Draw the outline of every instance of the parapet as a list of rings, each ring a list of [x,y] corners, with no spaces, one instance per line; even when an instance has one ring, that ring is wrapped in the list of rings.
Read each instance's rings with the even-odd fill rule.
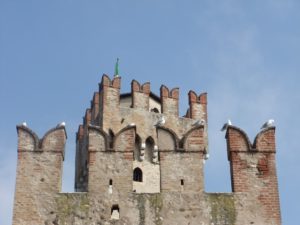
[[[207,93],[202,93],[198,96],[195,92],[191,90],[188,94],[189,98],[189,107],[190,105],[188,112],[187,117],[194,119],[204,119],[207,123]]]
[[[124,126],[124,115],[121,114],[127,112],[130,112],[123,109],[127,108],[140,111],[152,112],[165,115],[173,118],[174,119],[179,118],[179,88],[170,89],[163,84],[160,88],[160,96],[156,96],[151,90],[150,82],[141,83],[136,80],[132,80],[131,85],[131,93],[120,94],[121,82],[121,77],[115,77],[111,79],[108,75],[104,74],[99,85],[99,91],[94,93],[89,110],[87,109],[83,120],[83,124],[86,134],[86,129],[89,124],[102,127],[107,133],[110,129],[114,132],[116,132]],[[193,90],[188,93],[189,106],[188,113],[182,117],[200,121],[207,126],[207,94],[203,93],[198,96]],[[123,111],[121,112],[121,107]]]
[[[120,89],[121,87],[121,78],[120,76],[116,77],[115,77],[111,80],[108,75],[104,74],[103,73],[102,80],[99,86],[101,90],[106,87],[115,88]]]
[[[43,137],[42,139],[39,139],[36,133],[34,132],[26,126],[22,125],[18,125],[17,127],[18,137],[18,152],[24,152],[28,151],[37,152],[56,152],[61,153],[64,158],[65,144],[67,137],[66,133],[65,128],[64,126],[59,126],[59,125],[54,128],[50,129]]]
[[[178,117],[178,110],[179,92],[179,88],[173,88],[170,92],[169,89],[164,85],[162,85],[160,89],[160,93],[162,108],[162,113],[173,115]]]
[[[91,102],[91,123],[97,125],[99,124],[99,108],[100,110],[99,105],[99,92],[95,92],[93,96],[93,98]]]
[[[102,77],[102,81],[99,85],[99,93],[96,92],[94,95],[91,108],[92,112],[92,120],[96,117],[97,111],[94,112],[94,109],[97,104],[100,105],[100,109],[104,113],[106,112],[105,108],[113,108],[115,112],[120,104],[120,99],[121,77],[116,77],[111,80],[108,75],[104,74]],[[149,103],[149,98],[152,94],[150,84],[150,82],[146,82],[142,84],[136,80],[132,80],[131,85],[131,108],[136,108],[143,109],[150,112]],[[163,85],[160,88],[160,95],[161,113],[169,115],[179,116],[179,88],[169,89],[167,86]],[[203,93],[198,96],[193,90],[188,93],[189,106],[189,113],[184,117],[195,119],[205,119],[207,122],[207,93]]]
[[[131,84],[132,102],[132,108],[137,108],[144,109],[148,111],[149,111],[149,104],[150,86],[150,82],[147,82],[142,85],[137,81],[135,80],[133,80]]]
[[[254,140],[253,145],[251,142],[246,133],[241,129],[237,127],[230,125],[227,130],[226,135],[228,149],[228,153],[230,156],[231,152],[257,152],[274,153],[276,152],[275,141],[275,127],[271,127],[261,130],[256,136]]]
[[[277,177],[276,173],[275,152],[276,154],[275,139],[275,127],[269,127],[262,130],[255,137],[253,144],[250,141],[247,135],[244,131],[237,127],[230,125],[227,129],[226,135],[228,156],[230,163],[231,179],[233,192],[247,193],[258,203],[255,203],[261,207],[261,213],[268,220],[268,224],[281,224]],[[277,221],[275,223],[270,221]]]

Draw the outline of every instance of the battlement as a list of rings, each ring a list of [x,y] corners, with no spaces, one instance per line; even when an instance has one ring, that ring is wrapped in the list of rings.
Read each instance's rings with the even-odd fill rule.
[[[94,92],[90,105],[86,110],[76,135],[75,188],[76,193],[60,194],[65,142],[67,137],[63,123],[48,131],[41,139],[25,125],[17,126],[18,138],[18,162],[13,224],[117,224],[213,224],[217,225],[234,224],[281,225],[275,157],[276,150],[275,141],[275,127],[269,127],[260,131],[252,143],[244,131],[236,126],[228,125],[225,136],[231,177],[232,193],[206,193],[204,186],[204,163],[207,159],[208,139],[207,93],[198,94],[191,90],[188,94],[189,107],[185,116],[179,117],[179,88],[171,89],[164,85],[160,86],[160,95],[158,96],[152,92],[150,82],[142,83],[132,79],[130,93],[121,94],[121,77],[110,78],[104,74],[99,85],[99,90]]]
[[[131,93],[132,103],[131,107],[134,108],[138,108],[146,110],[149,110],[149,104],[150,86],[150,82],[147,82],[142,85],[137,81],[135,80],[133,80],[131,84]]]
[[[160,89],[160,95],[162,107],[162,113],[173,115],[178,117],[179,112],[178,111],[179,92],[179,88],[173,88],[170,92],[169,89],[164,85],[162,85]]]
[[[168,87],[164,85],[161,85],[160,92],[160,97],[157,97],[151,90],[150,81],[142,84],[135,80],[132,80],[131,85],[131,93],[120,95],[121,81],[121,77],[116,77],[111,80],[108,75],[104,74],[101,82],[99,85],[99,92],[95,92],[91,103],[91,107],[93,124],[97,123],[99,108],[103,113],[112,111],[109,109],[112,108],[117,112],[119,107],[127,107],[171,115],[178,117],[179,111],[178,107],[179,103],[179,88],[174,88],[170,91]],[[188,114],[183,117],[194,119],[207,119],[206,109],[207,101],[207,94],[203,93],[198,96],[193,90],[188,93],[188,98],[190,106]]]
[[[119,89],[121,88],[121,77],[115,77],[111,80],[109,76],[105,74],[103,74],[101,83],[100,83],[99,87],[100,91],[105,88],[107,87]]]
[[[46,132],[43,138],[39,139],[39,138],[36,133],[26,126],[22,125],[18,125],[17,127],[18,139],[18,152],[25,152],[29,151],[36,152],[54,152],[61,153],[64,158],[64,153],[65,149],[64,148],[67,137],[66,133],[65,128],[64,126],[57,126],[53,128]]]
[[[227,130],[226,135],[228,150],[228,159],[230,160],[232,153],[240,152],[251,153],[249,154],[254,154],[258,152],[263,153],[276,153],[275,140],[275,127],[269,127],[260,131],[256,136],[254,140],[253,145],[251,142],[246,133],[241,129],[237,127],[230,125]]]
[[[261,130],[256,136],[254,140],[253,145],[251,142],[246,133],[241,129],[237,127],[230,125],[227,130],[226,134],[226,138],[228,142],[228,149],[232,152],[240,152],[242,151],[247,152],[245,151],[252,152],[270,152],[274,153],[276,152],[275,143],[275,127],[269,127]]]

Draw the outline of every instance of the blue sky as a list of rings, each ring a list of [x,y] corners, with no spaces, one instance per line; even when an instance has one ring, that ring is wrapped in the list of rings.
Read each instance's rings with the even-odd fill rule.
[[[300,169],[299,132],[300,96],[299,86],[300,78],[300,1],[287,0],[221,1],[214,0],[180,1],[137,0],[117,1],[91,0],[87,1],[67,0],[59,1],[29,0],[25,1],[9,0],[0,0],[0,99],[1,107],[0,140],[0,212],[1,224],[6,225],[11,224],[17,153],[17,136],[15,125],[25,121],[41,138],[46,131],[62,121],[66,121],[68,136],[64,169],[63,191],[73,192],[75,133],[85,111],[100,80],[103,73],[112,75],[116,58],[120,57],[120,73],[122,77],[122,92],[129,92],[132,78],[142,82],[150,81],[152,91],[158,94],[160,85],[164,84],[171,88],[180,86],[180,113],[184,114],[188,106],[187,93],[192,89],[198,93],[208,91],[208,105],[210,156],[205,168],[205,189],[209,192],[230,192],[230,179],[224,134],[219,130],[229,117],[234,124],[244,129],[252,140],[267,119],[274,118],[276,122],[277,166],[283,224],[288,225],[298,224],[299,216],[300,184],[299,173]]]

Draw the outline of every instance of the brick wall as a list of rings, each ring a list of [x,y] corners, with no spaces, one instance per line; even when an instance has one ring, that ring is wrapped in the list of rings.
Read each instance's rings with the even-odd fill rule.
[[[162,113],[172,115],[178,117],[179,113],[178,110],[179,92],[179,88],[173,88],[170,92],[169,90],[166,86],[162,85],[160,89],[161,102],[162,106]]]
[[[233,193],[205,193],[204,186],[203,164],[208,145],[207,130],[207,93],[198,95],[193,91],[189,92],[189,108],[185,117],[178,117],[179,89],[175,88],[170,91],[164,84],[160,90],[160,99],[151,92],[149,82],[142,85],[136,81],[132,81],[132,93],[125,96],[132,103],[120,105],[120,94],[121,80],[119,76],[111,80],[107,75],[103,75],[98,92],[94,93],[90,109],[86,110],[82,125],[80,125],[77,133],[76,164],[76,189],[87,193],[60,194],[62,165],[66,136],[64,127],[57,127],[49,131],[41,140],[29,128],[22,126],[18,126],[18,162],[13,224],[39,225],[64,224],[85,225],[96,224],[113,224],[117,225],[132,224],[174,224],[207,225],[242,224],[281,225],[275,158],[275,127],[263,130],[258,134],[252,145],[244,131],[230,125],[226,133],[228,157],[230,164]],[[144,182],[137,185],[133,182],[133,170],[137,166],[143,170]],[[119,207],[120,220],[111,219],[112,207]],[[162,113],[151,112],[152,106],[162,111]],[[163,116],[166,123],[158,125],[157,122]],[[201,125],[197,122],[205,120]],[[149,110],[150,98],[152,102]]]
[[[18,136],[18,160],[16,184],[13,218],[13,224],[16,225],[22,224],[27,225],[44,224],[45,221],[50,213],[51,209],[55,208],[55,204],[54,197],[56,193],[60,192],[61,188],[62,168],[62,164],[64,152],[64,148],[66,137],[65,131],[63,127],[53,129],[46,133],[43,139],[39,140],[35,133],[26,127],[22,126],[17,126]]]
[[[279,199],[277,177],[276,173],[275,158],[276,149],[275,148],[275,128],[273,127],[263,130],[257,135],[253,144],[249,140],[246,134],[238,128],[231,126],[228,129],[226,134],[228,150],[228,156],[230,161],[232,185],[233,192],[249,193],[250,195],[249,199],[254,198],[257,204],[262,207],[261,215],[264,217],[265,223],[274,224],[281,224]]]

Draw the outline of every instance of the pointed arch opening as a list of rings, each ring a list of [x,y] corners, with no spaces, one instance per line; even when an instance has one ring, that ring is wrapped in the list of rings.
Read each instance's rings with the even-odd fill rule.
[[[152,162],[153,156],[154,143],[155,143],[152,137],[148,137],[146,140],[145,158],[146,161],[151,162]]]
[[[111,130],[113,129],[109,129],[109,146],[112,150],[113,146],[113,142],[115,135],[113,131]]]
[[[134,160],[139,161],[140,161],[140,156],[141,154],[140,153],[141,139],[137,134],[135,140],[134,156]]]

